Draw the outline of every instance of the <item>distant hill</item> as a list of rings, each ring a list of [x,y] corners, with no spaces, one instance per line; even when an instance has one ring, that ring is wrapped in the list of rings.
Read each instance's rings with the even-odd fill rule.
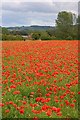
[[[27,26],[15,27],[7,27],[7,29],[11,31],[15,30],[16,31],[29,30],[43,30],[52,29],[56,27],[48,26],[43,26],[33,25],[31,26]]]

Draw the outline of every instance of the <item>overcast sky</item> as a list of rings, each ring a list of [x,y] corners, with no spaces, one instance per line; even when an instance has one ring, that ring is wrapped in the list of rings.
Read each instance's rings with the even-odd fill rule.
[[[73,0],[73,3],[72,1],[71,3],[72,0],[63,0],[65,1],[56,0],[56,3],[55,0],[44,0],[44,2],[40,0],[35,1],[25,0],[14,0],[14,2],[10,2],[9,0],[3,0],[2,5],[2,26],[22,26],[39,25],[54,26],[55,24],[55,19],[56,19],[59,12],[62,11],[67,10],[65,11],[70,11],[76,14],[78,14],[78,0]],[[0,24],[1,26],[1,22],[0,20]],[[68,1],[70,2],[66,2],[67,1]],[[1,13],[0,16],[1,18]]]

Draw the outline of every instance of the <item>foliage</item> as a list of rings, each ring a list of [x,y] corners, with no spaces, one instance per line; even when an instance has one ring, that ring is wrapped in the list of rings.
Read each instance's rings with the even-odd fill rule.
[[[11,33],[9,34],[16,35],[25,35],[26,36],[30,34],[32,32],[28,30],[24,30],[18,31],[14,30],[9,32]]]
[[[51,29],[46,30],[47,34],[48,32],[48,35],[53,36],[55,36],[55,28]]]
[[[41,36],[41,40],[50,40],[50,36],[51,35],[47,34],[47,32],[42,32]]]
[[[19,40],[23,40],[23,37],[19,35],[10,35],[2,34],[2,40],[5,41],[11,40],[12,41]]]
[[[38,32],[34,32],[32,35],[33,40],[37,40],[40,39],[40,33]]]
[[[57,38],[61,39],[65,39],[69,38],[73,39],[72,32],[73,34],[73,29],[76,17],[74,16],[76,15],[70,12],[62,11],[63,12],[59,12],[58,15],[56,22],[56,34]]]
[[[4,27],[2,29],[2,34],[7,34],[8,35],[10,33],[8,29]]]
[[[54,34],[50,35],[51,34],[47,32],[49,31],[44,31],[45,30],[41,31],[34,31],[33,35],[32,33],[32,38],[35,40],[51,40],[55,39],[55,36],[52,35]],[[53,30],[50,31],[51,33],[52,31]]]

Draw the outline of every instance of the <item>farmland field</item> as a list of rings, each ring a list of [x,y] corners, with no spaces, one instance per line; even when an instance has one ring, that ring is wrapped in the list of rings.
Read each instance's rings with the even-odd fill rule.
[[[28,41],[17,42],[19,41],[13,42],[3,42],[2,45],[2,85],[3,83],[2,92],[2,103],[0,103],[0,106],[2,106],[2,117],[5,118],[78,118],[78,96],[80,93],[78,90],[78,41],[60,41],[56,40],[58,41]]]

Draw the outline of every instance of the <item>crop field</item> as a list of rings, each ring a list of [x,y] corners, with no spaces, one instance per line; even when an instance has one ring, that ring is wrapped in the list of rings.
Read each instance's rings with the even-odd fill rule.
[[[5,118],[78,118],[78,96],[80,95],[80,91],[78,89],[78,42],[77,40],[73,41],[61,41],[55,40],[57,41],[21,41],[23,42],[18,41],[14,42],[5,42],[5,40],[2,44],[2,85],[3,83],[2,92],[2,103],[0,103],[0,105],[2,108],[2,117]]]

